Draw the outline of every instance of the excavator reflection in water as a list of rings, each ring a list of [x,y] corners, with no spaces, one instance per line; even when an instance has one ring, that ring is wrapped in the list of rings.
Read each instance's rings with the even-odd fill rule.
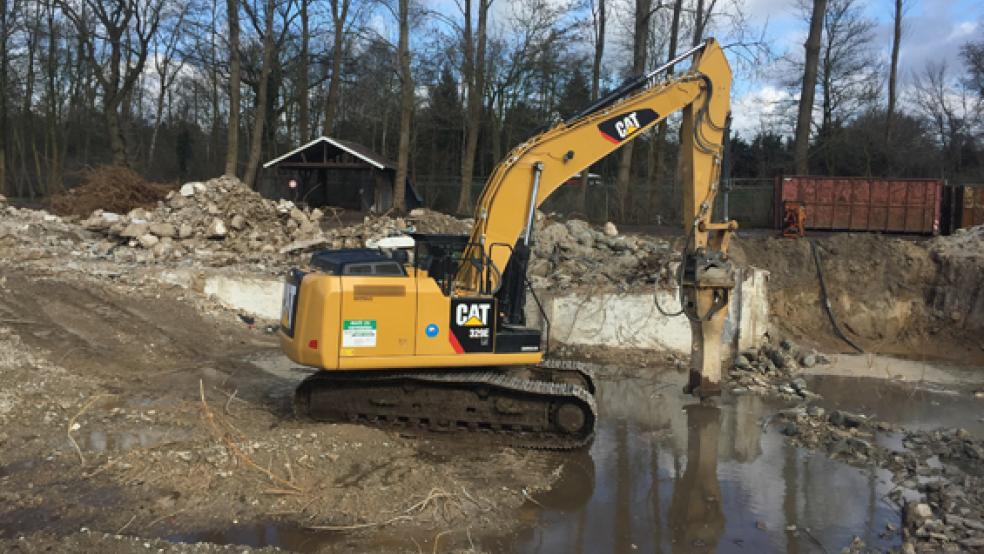
[[[685,391],[703,398],[720,394],[721,336],[736,276],[726,250],[736,222],[713,222],[712,211],[719,184],[725,129],[729,115],[731,71],[719,43],[710,39],[659,68],[626,84],[573,117],[515,147],[493,171],[477,203],[470,236],[414,234],[413,252],[362,249],[319,252],[306,269],[292,269],[285,282],[280,336],[282,349],[293,362],[320,369],[297,389],[297,411],[326,421],[359,421],[448,432],[461,431],[516,446],[565,449],[586,445],[594,435],[597,417],[592,376],[576,367],[544,366],[541,331],[526,325],[527,293],[539,304],[527,278],[536,210],[559,186],[674,113],[681,113],[680,171],[683,221],[686,239],[678,278],[682,309],[692,325],[691,373]],[[666,70],[692,56],[694,61],[685,73],[668,74]]]
[[[718,447],[721,422],[721,412],[719,408],[705,404],[693,404],[685,407],[688,425],[686,466],[683,475],[674,485],[669,516],[674,552],[716,551],[718,542],[725,529],[725,520],[722,504],[721,488],[717,472],[718,466]]]

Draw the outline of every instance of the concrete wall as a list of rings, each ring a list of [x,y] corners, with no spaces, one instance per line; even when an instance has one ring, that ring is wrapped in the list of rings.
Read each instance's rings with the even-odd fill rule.
[[[658,297],[660,305],[666,313],[676,313],[680,308],[676,290],[659,289],[653,292],[609,293],[586,293],[549,295],[543,292],[539,295],[548,319],[551,323],[550,338],[553,344],[648,349],[689,354],[691,339],[690,321],[683,315],[667,317],[657,309],[653,296]],[[724,329],[724,340],[735,349],[746,349],[759,345],[764,340],[768,324],[767,271],[752,269],[741,272]],[[531,300],[528,306],[529,320],[538,323],[540,317],[535,305]]]
[[[593,293],[581,291],[577,293],[550,294],[542,291],[538,294],[551,325],[550,338],[553,344],[648,349],[689,354],[691,335],[690,321],[683,315],[666,317],[656,309],[653,292],[617,293],[613,292]],[[282,280],[237,273],[209,272],[173,270],[156,275],[163,282],[188,288],[209,295],[225,307],[245,312],[269,320],[280,319]],[[764,339],[768,326],[767,271],[752,268],[741,271],[724,330],[725,340],[734,349],[742,350],[759,345]],[[676,290],[659,289],[655,291],[664,310],[670,313],[680,310]],[[530,325],[539,325],[540,317],[535,303],[531,298],[526,305]]]

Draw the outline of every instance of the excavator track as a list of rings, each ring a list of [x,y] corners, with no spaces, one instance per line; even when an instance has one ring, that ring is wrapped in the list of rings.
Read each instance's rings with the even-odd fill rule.
[[[597,410],[593,396],[594,384],[590,374],[574,370],[553,370],[542,368],[526,368],[525,370],[477,369],[347,372],[322,371],[307,377],[295,391],[295,413],[319,421],[363,423],[376,426],[407,429],[450,435],[458,433],[479,441],[533,449],[573,449],[589,444],[594,434]]]

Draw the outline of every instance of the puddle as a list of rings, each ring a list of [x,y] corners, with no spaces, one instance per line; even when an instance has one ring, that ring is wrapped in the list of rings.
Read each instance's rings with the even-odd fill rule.
[[[885,549],[898,544],[897,536],[881,537],[887,523],[899,524],[898,508],[881,498],[892,489],[889,471],[861,470],[830,460],[826,456],[789,446],[776,431],[762,432],[761,421],[781,406],[753,396],[729,397],[718,407],[701,406],[679,393],[683,377],[663,374],[654,380],[633,379],[601,383],[599,393],[601,420],[597,439],[589,451],[595,468],[589,491],[569,495],[574,501],[556,501],[567,487],[583,487],[584,479],[573,479],[538,499],[546,508],[528,504],[519,516],[533,525],[516,536],[488,538],[482,546],[496,552],[696,552],[722,550],[807,552],[838,551],[858,535],[870,546]]]
[[[979,417],[984,406],[984,401],[976,398],[971,393],[944,389],[938,386],[918,386],[913,383],[900,382],[868,377],[850,377],[830,375],[821,375],[808,378],[809,389],[824,397],[817,404],[828,409],[841,409],[874,417],[881,420],[915,430],[930,430],[942,427],[961,427],[978,437],[984,437],[984,421]]]

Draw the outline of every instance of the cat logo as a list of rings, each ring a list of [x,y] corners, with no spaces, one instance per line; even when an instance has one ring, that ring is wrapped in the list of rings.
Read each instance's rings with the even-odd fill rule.
[[[615,122],[615,128],[620,138],[624,139],[625,138],[638,130],[640,126],[638,120],[638,116],[636,112],[632,112],[621,121]]]
[[[495,323],[495,300],[490,298],[465,298],[452,298],[450,318],[450,331],[448,339],[454,351],[459,354],[481,352],[492,352],[494,348]]]
[[[491,303],[474,303],[470,304],[464,303],[458,304],[455,309],[456,324],[459,326],[472,327],[484,327],[488,325],[488,317],[491,307]]]
[[[647,108],[617,115],[599,124],[598,127],[603,137],[613,143],[618,144],[637,133],[651,123],[657,120],[659,116],[655,111]]]

